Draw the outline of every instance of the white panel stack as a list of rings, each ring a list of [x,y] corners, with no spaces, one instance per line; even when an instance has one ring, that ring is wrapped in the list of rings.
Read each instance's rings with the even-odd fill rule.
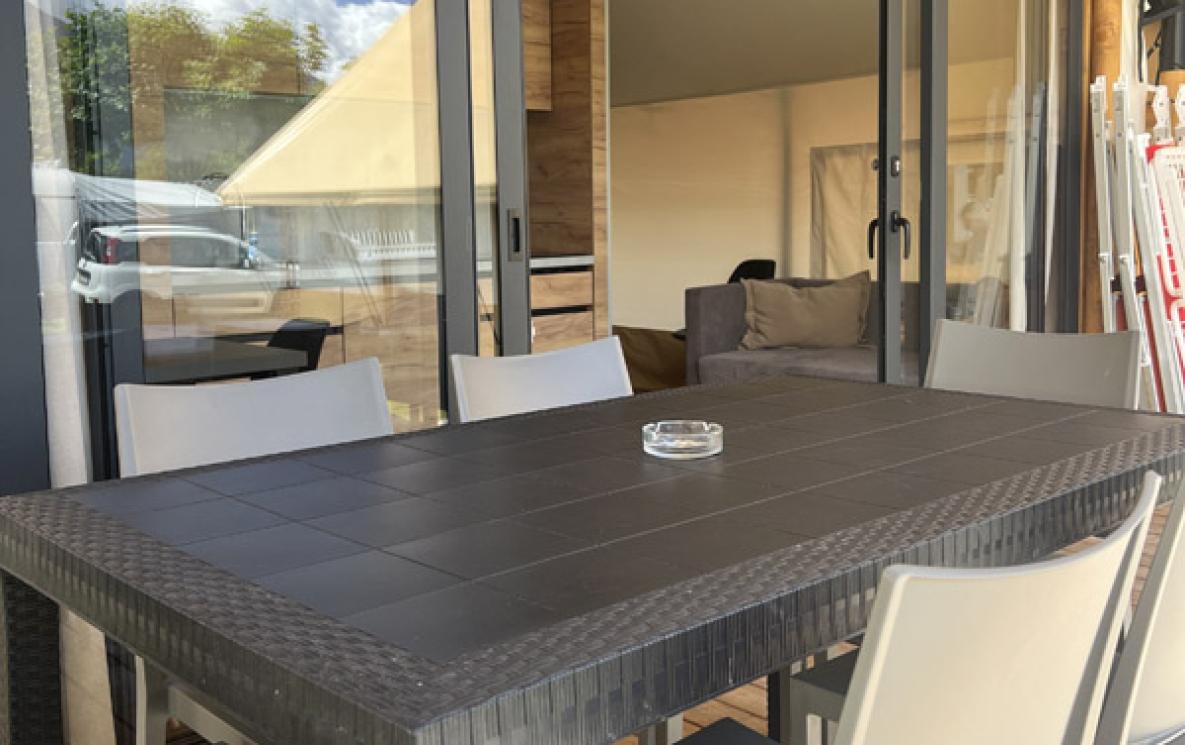
[[[1122,79],[1113,86],[1113,122],[1106,122],[1106,81],[1100,76],[1090,88],[1099,235],[1099,261],[1104,330],[1136,329],[1141,335],[1142,407],[1185,414],[1185,289],[1179,269],[1178,248],[1185,246],[1185,87],[1176,98],[1177,127],[1173,129],[1168,90],[1162,86],[1130,85]],[[1150,134],[1144,132],[1145,105],[1150,96],[1155,123]],[[1117,273],[1122,315],[1116,311],[1116,298],[1111,289]]]

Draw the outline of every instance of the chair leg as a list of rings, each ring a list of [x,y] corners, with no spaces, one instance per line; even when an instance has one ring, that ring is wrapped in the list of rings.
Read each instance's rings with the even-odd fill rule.
[[[136,660],[136,715],[136,745],[166,745],[168,713],[168,682],[165,675],[137,655]]]
[[[783,693],[783,704],[781,708],[783,735],[781,742],[787,745],[809,745],[810,740],[808,717],[809,709],[799,687],[792,686],[785,686],[791,689]]]
[[[683,737],[683,714],[678,714],[658,724],[647,728],[639,734],[639,745],[672,745]]]

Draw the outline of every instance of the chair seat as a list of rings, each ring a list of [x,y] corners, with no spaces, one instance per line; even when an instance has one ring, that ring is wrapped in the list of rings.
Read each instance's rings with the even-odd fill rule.
[[[770,739],[742,725],[734,719],[724,718],[686,738],[679,741],[685,745],[777,745],[776,741]]]
[[[792,678],[792,682],[820,689],[841,696],[847,695],[858,656],[860,650],[853,651],[828,660],[822,660],[821,655],[816,657],[817,663],[810,669]]]
[[[823,731],[827,732],[829,724],[839,721],[852,679],[859,654],[859,649],[829,660],[824,660],[821,655],[816,656],[816,663],[814,667],[797,675],[781,677],[784,707],[782,711],[783,721],[795,745],[806,745],[810,742],[807,725],[807,716],[819,716],[823,721]]]

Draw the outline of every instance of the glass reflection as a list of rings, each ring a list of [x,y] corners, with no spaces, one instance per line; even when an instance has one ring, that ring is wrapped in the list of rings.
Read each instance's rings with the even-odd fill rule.
[[[26,0],[34,151],[51,427],[58,483],[86,480],[90,448],[96,478],[114,474],[111,390],[118,382],[210,383],[209,376],[177,377],[176,355],[191,355],[194,371],[232,344],[265,348],[282,326],[302,319],[329,325],[318,363],[321,367],[372,356],[381,361],[393,422],[402,431],[437,425],[442,420],[439,333],[439,170],[434,5],[432,0],[189,0],[106,2],[99,0]],[[261,374],[259,370],[228,370],[222,379]],[[169,374],[161,373],[162,354],[170,358]]]

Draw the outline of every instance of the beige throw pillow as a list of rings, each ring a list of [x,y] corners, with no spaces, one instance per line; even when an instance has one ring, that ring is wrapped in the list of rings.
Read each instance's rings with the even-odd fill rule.
[[[740,345],[741,349],[752,350],[779,347],[847,347],[859,344],[863,335],[871,286],[869,272],[863,272],[823,286],[813,287],[795,287],[778,282],[741,280],[746,292],[746,313],[747,331]]]

